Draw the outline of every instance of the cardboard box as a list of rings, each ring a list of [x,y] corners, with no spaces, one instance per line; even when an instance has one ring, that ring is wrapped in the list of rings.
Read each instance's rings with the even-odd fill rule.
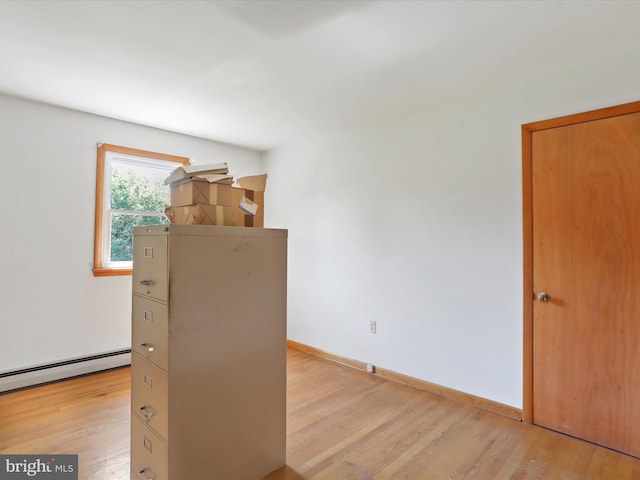
[[[171,184],[171,206],[164,211],[171,223],[193,224],[226,225],[252,227],[264,227],[264,194],[267,174],[238,178],[232,186],[232,176],[223,175],[199,175],[181,179]],[[241,203],[244,209],[240,208]]]
[[[251,202],[256,204],[257,208],[254,215],[245,214],[244,223],[245,227],[264,227],[264,193],[266,186],[267,174],[263,174],[259,175],[238,178],[234,184],[235,187],[243,191],[246,198]]]
[[[237,206],[240,202],[242,195],[238,193],[236,189],[229,184],[221,183],[210,183],[204,179],[195,178],[187,181],[173,183],[170,188],[170,202],[172,207],[176,207],[190,205],[199,204],[229,206]]]
[[[217,183],[211,183],[209,191],[210,204],[238,207],[244,193],[230,185],[225,185]]]
[[[218,164],[192,165],[178,167],[165,179],[164,184],[169,185],[186,178],[186,179],[200,176],[211,175],[224,175],[228,174],[228,167],[226,163],[222,163]]]
[[[209,204],[209,183],[200,181],[188,181],[186,182],[180,182],[172,184],[170,188],[170,202],[171,206],[176,207],[197,204]]]
[[[264,192],[258,191],[245,190],[244,193],[245,197],[259,206],[254,216],[247,214],[238,207],[238,210],[244,214],[244,226],[249,227],[264,227]]]
[[[236,187],[257,192],[264,192],[266,188],[267,173],[260,175],[250,176],[238,178],[234,184]]]
[[[166,207],[165,214],[171,223],[184,224],[221,225],[231,226],[244,225],[244,214],[240,219],[238,214],[239,209],[235,207],[197,204],[174,207]],[[243,223],[237,223],[241,220]]]

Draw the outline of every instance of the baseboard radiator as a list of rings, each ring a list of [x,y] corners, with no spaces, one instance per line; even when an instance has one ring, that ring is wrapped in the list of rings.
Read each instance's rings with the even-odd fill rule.
[[[125,366],[131,364],[131,349],[126,349],[73,359],[11,371],[0,373],[0,393],[34,386],[42,384],[74,377]]]

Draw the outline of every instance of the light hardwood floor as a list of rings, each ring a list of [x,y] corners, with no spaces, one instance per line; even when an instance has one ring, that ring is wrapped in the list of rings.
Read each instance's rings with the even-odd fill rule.
[[[344,480],[348,479],[519,480],[545,479],[552,480],[590,479],[617,480],[640,479],[640,460],[575,439],[519,422],[384,379],[325,361],[290,348],[288,358],[288,411],[287,466],[267,476],[268,480],[297,479]],[[129,478],[129,369],[121,369],[0,396],[0,453],[78,453],[81,480],[124,480]]]
[[[83,480],[129,480],[130,368],[124,368],[107,372],[0,395],[0,454],[79,454],[79,478]]]

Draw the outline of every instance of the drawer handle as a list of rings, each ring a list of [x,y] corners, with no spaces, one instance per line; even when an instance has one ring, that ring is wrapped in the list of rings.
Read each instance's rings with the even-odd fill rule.
[[[153,345],[146,343],[142,343],[141,346],[147,353],[151,353],[155,351],[155,347]]]
[[[155,478],[152,473],[153,472],[149,472],[149,470],[145,468],[141,470],[137,473],[137,477],[141,480],[154,480]]]
[[[142,285],[147,286],[151,286],[155,285],[155,281],[151,280],[141,280],[139,283]]]
[[[145,405],[145,406],[140,407],[140,410],[142,414],[145,418],[147,422],[155,415],[155,413],[150,407]]]

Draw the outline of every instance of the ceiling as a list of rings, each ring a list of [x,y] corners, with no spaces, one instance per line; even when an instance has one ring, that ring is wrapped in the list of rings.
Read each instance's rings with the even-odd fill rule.
[[[128,121],[263,150],[275,148],[330,128],[348,127],[364,120],[416,108],[428,108],[451,98],[640,47],[640,1],[534,1],[324,0],[272,0],[192,1],[186,0],[36,1],[0,0],[0,92]]]

